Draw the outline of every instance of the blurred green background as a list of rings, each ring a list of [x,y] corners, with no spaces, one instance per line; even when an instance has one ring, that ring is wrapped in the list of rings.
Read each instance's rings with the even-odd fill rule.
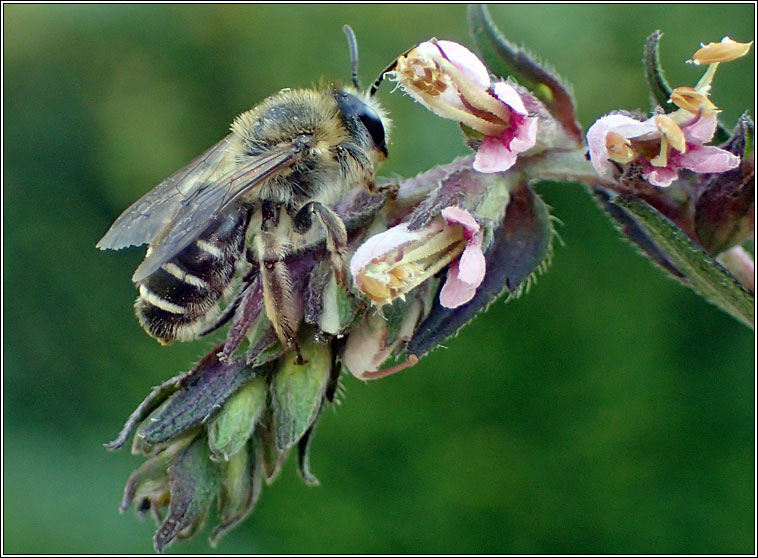
[[[255,513],[216,549],[222,553],[754,553],[754,333],[666,277],[622,240],[584,191],[575,184],[546,184],[536,187],[562,222],[552,266],[525,297],[510,303],[498,302],[454,339],[407,372],[370,384],[347,378],[343,404],[322,416],[310,460],[323,486],[306,488],[290,462],[278,482],[264,490]],[[4,360],[4,553],[151,553],[152,522],[117,512],[124,481],[141,460],[125,451],[111,455],[102,448],[152,386],[188,368],[214,344],[212,339],[162,348],[139,328],[131,310],[135,291],[129,279],[144,251],[98,252],[94,244],[129,203],[225,134],[231,118],[280,88],[313,85],[321,75],[348,80],[350,68],[342,24],[351,23],[359,39],[363,83],[369,83],[381,68],[415,42],[434,36],[470,44],[463,5],[263,6],[41,6],[5,4],[4,9]],[[683,63],[700,44],[729,36],[746,42],[754,37],[754,5],[494,5],[490,12],[509,38],[535,52],[573,83],[583,126],[613,108],[649,108],[640,62],[644,37],[655,29],[663,30],[662,57],[672,85],[693,85],[703,71]],[[435,117],[389,86],[379,93],[396,122],[384,175],[411,175],[466,152],[455,124]],[[728,126],[754,101],[754,63],[750,57],[720,67],[712,95]],[[192,542],[172,546],[168,552],[208,553],[206,532]]]

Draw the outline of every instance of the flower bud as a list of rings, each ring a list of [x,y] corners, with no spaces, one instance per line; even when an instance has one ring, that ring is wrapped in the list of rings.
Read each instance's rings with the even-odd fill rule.
[[[387,74],[389,78],[398,82],[405,92],[436,114],[459,122],[466,127],[484,136],[474,164],[474,169],[480,172],[499,172],[507,170],[515,164],[517,155],[533,147],[537,137],[537,118],[529,116],[522,97],[513,86],[505,82],[492,83],[486,67],[472,52],[456,42],[432,39],[419,45],[397,60],[395,71]]]
[[[336,278],[330,261],[326,260],[316,266],[310,277],[305,295],[305,307],[304,318],[306,322],[317,326],[321,332],[332,335],[341,335],[350,325],[355,317],[357,307],[355,299]]]
[[[743,287],[751,293],[755,293],[755,266],[753,256],[740,246],[735,246],[719,255],[718,260],[723,266],[727,268],[732,275],[741,283]]]
[[[218,465],[210,459],[206,436],[198,436],[192,443],[174,457],[168,470],[170,493],[169,513],[155,534],[154,543],[156,549],[159,553],[174,540],[189,537],[200,527],[209,511],[210,505],[216,495],[220,485],[221,473]]]
[[[218,501],[221,524],[215,527],[210,537],[211,544],[215,546],[220,538],[249,515],[255,507],[262,485],[262,455],[258,444],[251,439],[241,451],[236,452],[224,465],[222,482]]]
[[[273,380],[271,390],[276,429],[276,445],[280,451],[290,448],[299,441],[318,416],[331,371],[331,352],[328,346],[310,340],[301,346],[301,352],[306,362],[299,365],[297,353],[293,350],[282,358],[282,363]]]
[[[235,394],[227,400],[219,413],[210,423],[208,427],[209,446],[214,459],[227,461],[242,449],[252,433],[265,408],[268,385],[264,377],[256,377],[251,380]]]

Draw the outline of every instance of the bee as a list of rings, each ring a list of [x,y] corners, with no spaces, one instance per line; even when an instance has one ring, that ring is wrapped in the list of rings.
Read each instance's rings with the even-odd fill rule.
[[[140,292],[135,304],[136,317],[147,332],[164,344],[174,340],[191,340],[215,328],[221,318],[220,305],[245,259],[260,273],[266,313],[283,347],[296,350],[301,360],[297,339],[298,313],[285,260],[318,221],[322,228],[330,261],[336,275],[344,281],[345,265],[343,258],[347,240],[345,224],[330,207],[354,187],[363,187],[374,194],[376,166],[387,157],[388,118],[374,97],[383,73],[368,92],[361,92],[357,70],[357,45],[351,29],[345,25],[353,69],[353,87],[324,84],[315,89],[283,90],[233,120],[230,134],[154,188],[124,211],[96,246],[101,249],[119,249],[134,245],[149,244],[146,256],[132,277]]]

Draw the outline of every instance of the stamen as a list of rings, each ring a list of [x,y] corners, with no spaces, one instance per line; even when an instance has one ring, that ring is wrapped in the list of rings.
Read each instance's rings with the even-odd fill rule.
[[[661,136],[661,145],[659,154],[654,158],[650,160],[650,165],[658,167],[667,167],[667,157],[669,145],[667,140],[665,136]]]
[[[611,160],[623,164],[628,163],[634,159],[636,155],[635,151],[632,149],[630,140],[614,132],[609,132],[606,136],[606,149]]]
[[[670,116],[661,114],[654,117],[654,121],[663,138],[667,140],[673,148],[682,153],[684,153],[686,149],[686,143],[684,134],[679,126]]]
[[[676,87],[670,96],[669,101],[682,109],[693,114],[705,116],[710,116],[715,113],[720,111],[707,97],[699,92],[695,89],[690,87]]]
[[[496,99],[484,90],[478,91],[456,67],[440,55],[437,61],[428,60],[413,49],[407,56],[399,58],[394,76],[387,74],[387,78],[397,80],[405,90],[410,90],[426,104],[431,107],[441,116],[462,122],[467,126],[487,136],[498,136],[504,132],[510,119],[510,114],[505,104]],[[446,91],[452,83],[460,95],[471,105],[497,117],[501,122],[490,122],[439,98],[440,94]]]
[[[730,61],[743,56],[748,53],[752,43],[740,43],[733,40],[727,36],[722,39],[720,43],[710,43],[706,45],[701,44],[701,48],[697,51],[688,62],[698,65],[703,64],[711,64]]]
[[[388,285],[368,275],[365,272],[360,275],[360,288],[365,294],[375,302],[387,302],[390,298],[391,292]]]
[[[711,88],[711,83],[719,64],[718,63],[714,63],[709,65],[705,73],[698,82],[695,87],[696,91],[704,95],[708,95]]]

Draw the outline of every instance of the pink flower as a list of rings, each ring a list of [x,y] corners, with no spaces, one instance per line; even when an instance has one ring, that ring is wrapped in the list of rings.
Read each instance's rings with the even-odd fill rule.
[[[403,89],[416,100],[438,115],[458,121],[484,136],[473,165],[475,170],[488,173],[506,171],[514,165],[519,154],[533,147],[537,138],[537,118],[528,114],[521,96],[514,87],[504,81],[492,83],[486,67],[474,54],[461,45],[450,41],[438,41],[434,40],[419,44],[406,55],[398,59],[396,69],[387,76],[398,82]]]
[[[740,158],[729,152],[716,147],[702,145],[713,137],[717,123],[715,114],[707,116],[696,115],[681,123],[667,115],[657,115],[643,122],[621,114],[611,114],[603,117],[594,123],[587,133],[591,163],[600,176],[610,176],[614,167],[613,162],[624,164],[633,162],[643,167],[642,176],[653,185],[666,187],[678,178],[678,169],[684,169],[699,173],[718,173],[730,170],[739,165]]]
[[[486,269],[486,264],[482,248],[482,234],[479,226],[469,213],[457,207],[449,207],[440,212],[449,225],[458,224],[462,226],[466,245],[460,257],[452,262],[447,275],[447,279],[440,293],[440,304],[447,308],[455,308],[469,302],[473,297],[477,288],[481,283],[484,277]]]
[[[440,302],[444,307],[455,308],[471,300],[484,277],[486,266],[482,248],[482,235],[479,225],[467,211],[457,207],[448,207],[442,210],[441,215],[419,230],[409,231],[407,224],[398,225],[368,239],[355,253],[349,266],[356,285],[367,298],[377,305],[389,304],[396,298],[404,298],[408,292],[449,264],[447,279],[440,293]]]

